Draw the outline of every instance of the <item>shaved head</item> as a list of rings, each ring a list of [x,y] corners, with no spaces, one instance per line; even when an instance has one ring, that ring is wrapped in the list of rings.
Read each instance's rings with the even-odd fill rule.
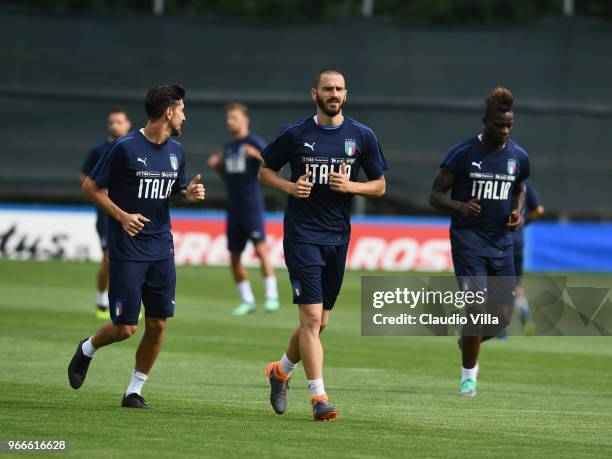
[[[318,89],[321,82],[321,79],[323,75],[338,75],[342,77],[344,80],[344,77],[341,72],[338,71],[334,69],[328,68],[327,69],[323,69],[318,72],[315,77],[313,87],[314,89]]]

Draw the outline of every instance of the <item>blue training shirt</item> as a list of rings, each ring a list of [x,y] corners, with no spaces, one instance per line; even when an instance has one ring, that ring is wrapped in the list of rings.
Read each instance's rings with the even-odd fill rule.
[[[462,253],[491,257],[507,256],[512,253],[512,236],[506,225],[511,214],[513,193],[516,186],[529,177],[529,164],[527,152],[510,139],[501,150],[488,150],[483,146],[479,135],[451,148],[440,166],[450,169],[457,179],[451,190],[451,199],[466,202],[475,197],[480,197],[481,212],[478,217],[464,216],[459,212],[452,213],[450,232],[452,250]]]
[[[150,220],[135,237],[130,237],[123,229],[119,222],[111,217],[109,228],[109,257],[113,259],[135,261],[152,261],[165,259],[174,256],[169,209],[169,196],[186,188],[185,175],[185,156],[182,144],[170,138],[161,145],[150,143],[140,130],[129,134],[116,140],[107,154],[90,175],[99,187],[108,189],[109,198],[119,207],[130,214],[139,213]]]
[[[99,160],[107,154],[111,147],[112,142],[105,140],[95,145],[88,153],[81,168],[81,172],[86,175],[89,175],[95,167]]]
[[[309,180],[313,185],[309,198],[298,199],[290,195],[285,211],[284,222],[284,238],[291,241],[325,245],[337,245],[347,243],[350,238],[350,218],[353,195],[349,193],[341,193],[330,190],[329,183],[329,172],[340,172],[342,163],[346,164],[350,181],[357,181],[361,167],[369,180],[380,178],[387,169],[387,165],[376,136],[370,128],[346,116],[341,126],[327,127],[318,125],[312,116],[284,129],[276,139],[268,145],[262,154],[266,167],[278,172],[288,162],[291,170],[291,181],[296,182],[298,178],[308,172],[313,173]]]
[[[526,223],[526,218],[528,214],[539,207],[542,203],[530,180],[525,181],[525,198],[522,215],[523,219],[523,224],[513,234],[514,249],[515,253],[522,251],[524,238],[524,230]]]
[[[103,158],[107,154],[111,147],[112,142],[106,140],[101,142],[96,145],[88,152],[84,162],[81,168],[81,172],[85,175],[90,175],[90,174],[102,157]],[[96,208],[97,215],[97,219],[99,220],[108,218],[108,216],[101,208]]]
[[[244,149],[245,145],[250,145],[261,151],[265,150],[266,144],[257,134],[250,133],[246,137],[229,142],[224,146],[223,159],[226,174],[225,178],[226,182],[228,214],[232,216],[238,216],[245,212],[264,212],[264,205],[262,192],[258,177],[260,162],[256,159],[246,156]]]

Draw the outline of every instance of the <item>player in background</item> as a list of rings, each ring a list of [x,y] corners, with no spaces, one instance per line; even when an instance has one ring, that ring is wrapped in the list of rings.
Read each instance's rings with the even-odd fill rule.
[[[141,390],[160,351],[166,326],[166,318],[174,316],[176,276],[168,199],[174,194],[192,204],[204,199],[204,190],[198,174],[189,184],[185,184],[185,155],[182,145],[170,137],[181,135],[181,126],[185,120],[184,103],[185,90],[179,84],[151,87],[146,96],[145,105],[148,121],[145,127],[117,140],[108,153],[83,182],[83,190],[88,197],[111,217],[109,228],[109,250],[110,272],[109,297],[112,323],[102,326],[95,335],[80,341],[68,368],[69,383],[76,390],[84,383],[90,362],[99,348],[127,339],[137,331],[141,300],[145,309],[145,331],[136,353],[136,363],[131,380],[123,397],[121,407],[149,409],[141,395]]]
[[[213,168],[225,179],[227,192],[227,238],[231,261],[231,269],[242,301],[233,311],[233,315],[242,316],[256,311],[256,303],[247,272],[240,259],[248,240],[252,241],[256,254],[260,260],[265,286],[265,300],[264,309],[269,312],[277,311],[279,307],[277,281],[271,264],[269,260],[265,240],[264,214],[265,210],[263,197],[258,177],[261,161],[261,152],[267,144],[258,136],[249,131],[249,118],[247,106],[234,102],[226,107],[225,115],[227,128],[233,140],[224,145],[223,153],[213,153],[208,160],[208,165]]]
[[[284,191],[289,195],[284,217],[284,253],[293,292],[293,303],[298,305],[299,325],[291,336],[286,352],[279,361],[269,363],[265,370],[271,387],[270,402],[275,412],[281,414],[286,410],[288,381],[299,360],[303,362],[311,398],[314,420],[333,420],[339,413],[330,403],[323,383],[323,349],[319,335],[327,325],[342,284],[350,234],[350,217],[353,194],[374,197],[383,196],[386,188],[384,173],[387,166],[375,134],[369,127],[342,115],[347,93],[343,75],[336,70],[326,69],[317,74],[311,93],[312,100],[316,105],[316,114],[287,127],[262,153],[264,164],[260,171],[260,179],[268,186]],[[289,162],[292,179],[285,180],[278,173]],[[357,182],[361,167],[365,172],[367,182]]]
[[[478,358],[481,343],[503,332],[510,320],[514,299],[515,277],[512,232],[519,228],[524,197],[524,181],[529,177],[529,163],[526,151],[509,138],[514,122],[512,93],[507,88],[496,88],[486,99],[483,119],[483,133],[453,147],[441,163],[430,194],[430,204],[437,209],[451,213],[450,239],[455,274],[461,289],[487,291],[487,308],[497,307],[503,313],[498,327],[464,326],[459,342],[462,354],[462,363],[460,395],[475,397],[478,369]],[[473,305],[474,312],[484,312]]]
[[[527,297],[523,288],[520,283],[523,271],[524,231],[524,227],[530,223],[540,218],[544,213],[544,207],[530,180],[525,181],[525,200],[523,208],[523,224],[513,234],[515,274],[519,283],[515,295],[514,306],[518,313],[525,335],[531,336],[535,334],[535,324],[532,318]]]
[[[120,107],[115,107],[108,113],[107,122],[107,138],[103,141],[93,147],[88,153],[80,171],[80,181],[82,186],[84,180],[92,171],[101,158],[105,156],[110,149],[112,143],[118,138],[127,134],[131,128],[131,122],[126,110]],[[108,268],[108,248],[107,244],[108,238],[108,215],[99,208],[96,208],[96,228],[100,241],[102,252],[102,260],[97,274],[96,314],[99,319],[108,319],[108,282],[109,277]]]

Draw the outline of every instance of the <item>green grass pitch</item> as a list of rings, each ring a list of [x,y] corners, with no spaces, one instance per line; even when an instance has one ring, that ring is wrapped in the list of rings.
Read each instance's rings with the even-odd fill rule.
[[[515,338],[487,343],[483,347],[477,399],[458,398],[459,355],[454,338],[360,337],[359,274],[349,272],[330,324],[324,335],[326,388],[341,415],[336,423],[312,422],[305,378],[301,365],[291,382],[288,411],[281,417],[273,413],[268,403],[268,387],[263,373],[266,361],[279,359],[297,319],[295,307],[289,303],[290,288],[284,271],[278,272],[284,309],[276,314],[259,313],[236,319],[229,314],[238,299],[227,268],[179,267],[176,316],[169,324],[165,346],[142,393],[155,410],[148,412],[122,410],[119,405],[133,366],[134,352],[142,331],[130,340],[101,350],[95,357],[84,385],[78,392],[70,389],[65,370],[79,339],[92,333],[102,323],[94,317],[92,305],[95,264],[1,261],[0,266],[0,439],[66,439],[70,446],[66,456],[85,457],[402,457],[612,457],[612,340],[608,338]],[[257,296],[261,299],[262,291],[259,273],[251,271]]]

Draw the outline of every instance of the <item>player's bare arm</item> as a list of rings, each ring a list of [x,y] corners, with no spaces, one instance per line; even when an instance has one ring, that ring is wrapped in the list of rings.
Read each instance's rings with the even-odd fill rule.
[[[82,188],[84,183],[84,182],[87,177],[88,179],[88,175],[85,174],[81,172],[80,174],[79,172],[79,178],[81,186]],[[108,190],[104,188],[103,191],[107,194],[108,194]],[[538,217],[537,217],[535,218],[540,218]]]
[[[466,216],[479,216],[481,209],[479,202],[479,198],[474,198],[467,202],[463,202],[451,199],[448,192],[454,184],[456,179],[455,174],[449,168],[441,167],[434,180],[429,198],[429,202],[432,207],[447,212],[460,212]]]
[[[522,223],[522,210],[524,206],[525,194],[525,184],[522,180],[514,189],[512,199],[512,209],[510,217],[507,226],[510,231],[516,231]]]
[[[126,233],[132,237],[136,236],[150,220],[140,214],[129,214],[115,204],[108,196],[106,189],[99,187],[90,177],[86,177],[83,183],[82,188],[84,192],[90,199],[93,203],[119,222]]]
[[[544,206],[540,205],[534,209],[526,215],[524,224],[526,225],[542,217],[545,211],[545,210]]]
[[[341,193],[348,193],[365,196],[366,197],[378,197],[383,196],[386,190],[386,184],[384,176],[365,182],[350,181],[346,170],[346,166],[343,162],[340,172],[331,172],[329,175],[329,185],[332,190]]]
[[[247,157],[257,160],[258,162],[263,163],[263,159],[261,155],[261,151],[255,147],[249,144],[245,144],[244,147],[244,152]]]
[[[223,155],[219,152],[213,152],[207,160],[207,165],[213,169],[222,176],[225,176],[226,172],[225,167],[223,161]]]
[[[292,182],[283,178],[275,171],[264,166],[260,169],[259,176],[260,180],[266,185],[272,188],[278,189],[299,199],[304,199],[309,197],[313,184],[307,180],[312,173],[310,172],[299,177],[296,182]]]

